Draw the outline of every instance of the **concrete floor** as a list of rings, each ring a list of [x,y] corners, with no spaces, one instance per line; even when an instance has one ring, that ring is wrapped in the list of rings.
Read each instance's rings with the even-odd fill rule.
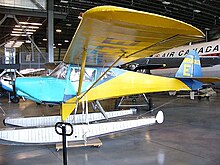
[[[109,135],[101,138],[103,145],[101,148],[90,147],[72,148],[68,148],[68,162],[72,165],[147,165],[195,165],[220,165],[220,108],[219,95],[210,98],[210,100],[203,99],[202,101],[185,99],[183,98],[179,99],[165,95],[153,95],[152,97],[156,108],[164,103],[165,105],[157,110],[163,110],[165,114],[165,122],[160,125],[155,125],[148,127],[144,127],[126,132]],[[42,165],[62,165],[62,150],[57,152],[54,145],[38,146],[14,146],[0,145],[0,165]],[[22,102],[21,100],[20,104],[8,104],[6,99],[1,99],[2,106],[6,113],[6,117],[34,116],[49,115],[57,114],[59,111],[58,107],[51,108],[44,106],[38,106],[34,103],[30,101]],[[0,112],[0,121],[5,118]],[[113,102],[108,102],[104,104],[110,105]],[[5,127],[1,122],[0,127]],[[140,110],[138,115],[144,111]],[[165,103],[170,102],[169,104]]]

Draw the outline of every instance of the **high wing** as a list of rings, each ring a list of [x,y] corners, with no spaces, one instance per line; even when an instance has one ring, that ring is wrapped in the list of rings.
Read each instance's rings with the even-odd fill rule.
[[[66,53],[63,61],[67,63],[81,64],[83,53],[86,57],[86,65],[95,66],[110,66],[119,56],[123,55],[120,61],[117,65],[123,64],[134,60],[140,58],[146,57],[161,51],[185,44],[194,41],[200,40],[204,35],[200,30],[190,25],[180,21],[155,14],[123,8],[110,6],[99,6],[101,7],[96,7],[89,10],[84,13],[78,28]]]

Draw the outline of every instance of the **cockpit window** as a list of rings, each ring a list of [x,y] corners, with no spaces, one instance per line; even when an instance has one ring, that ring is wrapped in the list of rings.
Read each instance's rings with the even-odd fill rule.
[[[85,72],[83,81],[87,81],[92,82],[95,80],[96,73],[96,69],[90,68],[85,68]],[[70,77],[70,81],[79,81],[80,73],[80,69],[76,68],[72,68],[71,70]]]
[[[108,80],[112,78],[116,77],[115,73],[111,70],[109,71],[105,74],[101,80]],[[103,74],[105,72],[103,71],[101,74]]]
[[[67,72],[68,66],[67,64],[63,63],[62,63],[56,67],[52,72],[50,75],[50,76],[60,79],[66,79]]]

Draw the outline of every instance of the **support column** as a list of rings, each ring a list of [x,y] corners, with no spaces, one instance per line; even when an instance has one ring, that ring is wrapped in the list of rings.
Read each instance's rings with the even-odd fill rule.
[[[48,18],[48,57],[49,62],[54,62],[54,51],[53,47],[54,41],[54,17],[53,13],[54,5],[54,0],[47,0],[47,4]]]

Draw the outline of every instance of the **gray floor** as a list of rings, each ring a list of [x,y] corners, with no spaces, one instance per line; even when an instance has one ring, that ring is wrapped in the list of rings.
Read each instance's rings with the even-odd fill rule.
[[[219,105],[220,93],[219,96],[212,97],[209,101],[204,98],[202,101],[185,99],[179,99],[165,95],[153,95],[153,100],[156,108],[157,107],[163,104],[167,104],[160,108],[165,114],[165,122],[160,125],[155,125],[148,127],[144,127],[126,132],[109,135],[101,138],[103,145],[101,148],[90,147],[72,148],[68,148],[68,159],[69,164],[74,165],[138,165],[146,164],[159,165],[178,165],[192,164],[199,165],[220,165],[220,110]],[[0,145],[0,164],[5,165],[31,165],[62,165],[62,150],[56,153],[55,146],[14,146]],[[34,116],[49,115],[57,114],[59,111],[58,107],[51,108],[44,106],[38,106],[34,103],[29,101],[23,102],[22,100],[20,104],[8,104],[6,99],[1,99],[2,106],[6,113],[6,117]],[[1,122],[5,118],[0,111],[0,118]],[[110,105],[113,102],[108,102],[104,104]],[[0,122],[0,128],[5,126]],[[140,109],[140,113],[144,113]]]

